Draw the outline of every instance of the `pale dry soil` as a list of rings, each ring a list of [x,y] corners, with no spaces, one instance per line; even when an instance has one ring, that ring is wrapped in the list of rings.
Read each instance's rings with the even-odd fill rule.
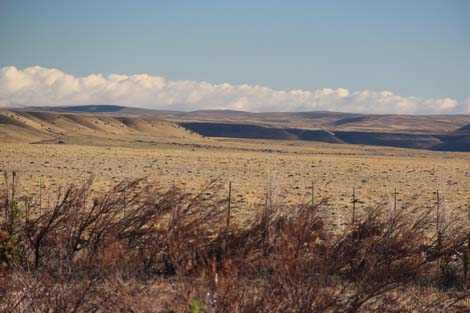
[[[271,190],[276,201],[289,204],[310,201],[313,181],[316,201],[328,198],[327,214],[335,224],[343,224],[350,220],[351,212],[351,193],[355,186],[358,211],[385,201],[387,206],[391,206],[393,189],[398,189],[397,206],[408,205],[407,201],[414,199],[412,206],[428,209],[436,206],[436,189],[440,194],[443,207],[447,209],[450,218],[463,218],[470,203],[470,153],[433,152],[420,150],[283,141],[220,139],[208,139],[203,144],[179,143],[163,143],[106,147],[62,144],[36,144],[0,143],[0,169],[19,170],[18,194],[38,194],[41,180],[45,187],[45,194],[52,194],[67,183],[78,182],[94,176],[96,190],[100,190],[119,181],[147,176],[158,181],[164,186],[176,185],[196,193],[205,183],[216,178],[226,186],[232,181],[232,207],[239,218],[251,218],[258,205],[264,203],[267,188]]]

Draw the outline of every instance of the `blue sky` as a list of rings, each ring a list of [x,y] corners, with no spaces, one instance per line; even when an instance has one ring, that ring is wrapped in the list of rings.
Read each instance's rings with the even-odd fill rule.
[[[461,0],[425,1],[158,1],[49,1],[0,0],[0,67],[14,66],[18,69],[34,66],[57,69],[71,75],[82,77],[95,73],[106,75],[116,73],[130,75],[144,73],[172,80],[206,81],[215,84],[228,83],[234,85],[242,84],[267,86],[275,90],[303,89],[313,91],[325,88],[343,88],[353,91],[369,90],[376,91],[387,90],[404,97],[451,98],[461,102],[470,97],[470,1]]]

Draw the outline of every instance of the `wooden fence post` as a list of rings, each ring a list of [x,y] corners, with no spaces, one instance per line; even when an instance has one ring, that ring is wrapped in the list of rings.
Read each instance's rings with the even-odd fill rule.
[[[440,201],[439,190],[437,190],[436,193],[437,206],[436,211],[436,226],[438,250],[439,248],[440,250],[442,242],[441,233],[441,225],[440,206]]]
[[[352,223],[353,227],[355,225],[356,213],[356,205],[357,201],[355,191],[355,186],[353,186],[352,201],[353,208],[352,213]]]
[[[39,186],[39,212],[41,216],[42,214],[42,206],[43,190],[43,186],[42,177],[40,177]]]
[[[314,182],[312,179],[311,190],[311,204],[313,208],[315,205],[315,189]]]
[[[463,255],[464,275],[464,284],[465,288],[469,287],[468,273],[470,262],[470,203],[469,203],[467,208],[468,220],[469,229],[468,230],[467,247],[464,247]]]
[[[15,190],[16,178],[17,172],[18,171],[14,170],[12,172],[12,187],[11,200],[13,204],[15,201]]]
[[[9,204],[9,197],[8,178],[8,172],[7,170],[3,170],[4,181],[5,185],[5,200],[4,207],[5,205],[4,211],[5,209],[5,214],[4,229],[7,230],[8,228],[8,222]]]
[[[395,187],[394,192],[394,201],[393,216],[395,219],[397,207],[397,191]]]
[[[232,183],[230,180],[229,184],[228,201],[227,211],[226,222],[226,227],[228,228],[230,224],[231,210],[231,199],[232,187]]]

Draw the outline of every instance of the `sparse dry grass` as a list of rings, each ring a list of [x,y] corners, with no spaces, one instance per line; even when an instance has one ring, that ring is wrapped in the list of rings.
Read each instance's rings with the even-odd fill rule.
[[[285,202],[293,204],[309,199],[313,180],[317,199],[329,198],[330,223],[343,224],[349,220],[352,187],[355,186],[358,199],[363,202],[358,204],[359,209],[368,206],[374,206],[391,197],[394,187],[398,192],[398,205],[404,205],[407,199],[416,198],[410,205],[427,209],[434,207],[436,190],[440,191],[443,203],[453,216],[463,216],[470,202],[470,155],[466,153],[437,152],[390,148],[319,144],[303,142],[289,142],[249,140],[222,140],[208,139],[211,144],[162,144],[121,147],[102,147],[71,145],[2,144],[0,151],[0,167],[20,170],[19,185],[31,193],[38,193],[41,179],[45,189],[51,192],[67,182],[87,179],[92,175],[95,179],[95,188],[107,188],[122,180],[147,176],[158,181],[164,186],[181,185],[189,192],[196,192],[204,182],[220,177],[224,182],[233,181],[233,210],[239,218],[248,219],[255,204],[262,202],[268,181],[276,181],[276,192],[280,195],[286,195]]]
[[[18,169],[16,196],[20,210],[20,216],[14,239],[14,251],[9,246],[0,252],[14,252],[15,258],[8,257],[0,282],[4,311],[81,311],[186,312],[196,300],[201,300],[204,312],[298,312],[319,311],[331,312],[360,311],[469,311],[468,295],[462,288],[463,267],[462,258],[470,184],[470,155],[465,153],[434,152],[391,148],[320,144],[303,142],[218,139],[206,139],[202,142],[148,143],[123,143],[119,146],[1,144],[0,168]],[[436,190],[440,191],[442,209],[448,222],[462,222],[459,226],[451,224],[444,242],[437,248],[435,229]],[[232,223],[230,229],[225,229],[227,182],[232,181]],[[358,223],[350,226],[352,186],[356,186]],[[390,220],[394,188],[398,189],[396,222]],[[315,213],[309,209],[312,180],[315,185]],[[3,231],[0,241],[12,243],[11,236]],[[409,229],[415,220],[421,220],[416,229]],[[41,234],[52,219],[52,228]],[[212,179],[218,183],[202,188]],[[43,186],[40,206],[40,181]],[[76,187],[65,189],[72,181]],[[94,184],[87,183],[91,176]]]

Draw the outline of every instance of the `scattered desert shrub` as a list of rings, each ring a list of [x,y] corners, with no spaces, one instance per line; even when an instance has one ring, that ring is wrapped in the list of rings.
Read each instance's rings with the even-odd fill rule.
[[[319,202],[316,206],[301,204],[294,206],[266,205],[248,225],[227,224],[225,199],[220,184],[214,181],[204,186],[198,194],[190,194],[177,187],[163,188],[156,183],[142,179],[121,182],[106,192],[92,192],[92,179],[80,185],[70,185],[58,191],[54,201],[44,204],[42,199],[31,197],[17,201],[6,178],[0,234],[0,310],[7,312],[295,312],[421,311],[460,310],[468,294],[461,260],[468,236],[468,229],[446,225],[437,236],[430,230],[435,229],[432,211],[385,210],[386,205],[368,209],[345,229],[335,230],[325,225],[319,209],[326,204]],[[441,295],[438,300],[426,295],[430,289]]]

